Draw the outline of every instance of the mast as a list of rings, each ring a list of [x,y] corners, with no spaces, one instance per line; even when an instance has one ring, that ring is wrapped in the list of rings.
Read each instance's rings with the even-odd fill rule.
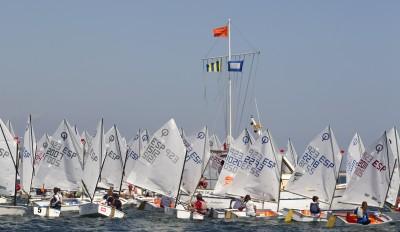
[[[338,171],[336,174],[335,169],[336,169],[335,156],[335,151],[334,153],[332,134],[330,124],[329,127],[329,131],[331,146],[332,153],[333,157],[334,169],[333,168],[334,175],[336,178],[335,184],[333,192],[329,206],[329,210],[331,210],[331,209],[335,195],[336,190],[336,186],[338,183],[339,179],[340,167],[342,163],[343,159],[343,155],[341,152],[341,157]]]
[[[101,135],[100,144],[100,153],[99,155],[101,164],[99,173],[98,177],[94,190],[93,194],[93,198],[91,198],[91,203],[93,203],[93,199],[99,182],[101,178],[101,173],[104,166],[105,161],[107,157],[107,155],[106,154],[102,162],[101,159],[103,151],[103,138],[104,134],[103,121],[103,117],[101,120],[101,132],[100,137]]]
[[[230,73],[228,71],[228,134],[227,142],[228,146],[231,144],[232,130],[232,86]],[[228,62],[231,61],[231,20],[229,17],[228,22]]]
[[[186,151],[184,161],[182,168],[181,175],[178,187],[178,190],[175,202],[175,208],[176,208],[179,198],[181,185],[182,183],[183,174],[185,166],[187,154],[187,148]]]
[[[388,194],[390,189],[392,178],[394,173],[395,167],[397,164],[397,159],[395,159],[394,167],[391,174],[390,169],[390,165],[389,160],[390,162],[389,156],[388,145],[387,140],[388,140],[387,136],[387,132],[385,130],[385,135],[386,151],[387,159],[388,163],[387,163],[389,174],[389,182],[385,197],[385,199],[382,204],[382,207],[380,208],[383,208],[385,203],[387,199]],[[396,142],[397,140],[396,127],[395,129],[395,136]],[[397,145],[397,142],[396,143]]]
[[[19,149],[19,139],[20,138],[16,137],[16,168],[15,166],[16,170],[15,174],[14,191],[15,189],[14,193],[14,197],[13,202],[14,206],[16,206],[17,196],[17,179],[18,173],[19,161],[18,163],[19,157],[18,153]]]
[[[34,168],[34,164],[36,153],[36,148],[34,151],[33,144],[33,131],[31,115],[29,115],[29,121],[30,139],[30,145],[32,160],[32,170],[30,184],[29,192],[30,190],[31,192],[33,178],[35,170]],[[28,204],[29,202],[30,196],[30,192],[28,194]]]
[[[127,148],[125,155],[125,159],[123,165],[122,171],[121,178],[120,182],[118,195],[122,194],[121,193],[121,190],[123,182],[123,179],[125,175],[125,169],[127,160],[128,156],[127,158],[128,153],[128,149]],[[115,124],[114,123],[114,128],[116,140],[117,145],[118,149],[118,152],[122,160],[122,155],[121,151],[120,144],[118,136],[118,132]]]
[[[280,204],[281,192],[282,178],[283,160],[283,156],[280,157],[282,157],[280,166],[279,181],[278,192],[277,209],[277,213],[279,210]],[[271,147],[271,149],[274,155],[275,162],[278,163],[279,157],[278,159],[277,154],[273,145],[273,142],[272,137],[270,133],[269,129],[267,129],[267,135],[270,141],[269,143]],[[281,154],[279,153],[279,155],[283,155]],[[263,203],[264,205],[264,201],[263,199]]]

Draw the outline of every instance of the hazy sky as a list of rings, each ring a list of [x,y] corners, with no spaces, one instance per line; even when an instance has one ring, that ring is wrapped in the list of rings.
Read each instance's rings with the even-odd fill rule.
[[[299,153],[303,152],[305,145],[324,127],[331,124],[341,147],[346,148],[355,131],[359,131],[366,144],[372,143],[386,128],[399,124],[400,44],[400,1],[337,0],[333,1],[162,1],[0,1],[0,116],[3,120],[11,119],[18,134],[23,133],[28,115],[32,114],[38,138],[45,132],[53,133],[62,119],[66,118],[81,129],[86,128],[93,134],[98,120],[103,116],[107,127],[115,123],[126,137],[131,138],[139,127],[155,130],[172,116],[189,134],[206,124],[222,138],[224,134],[224,77],[204,74],[201,60],[214,45],[211,55],[226,55],[226,40],[212,38],[211,29],[224,24],[232,17],[232,45],[234,53],[257,49],[261,51],[256,74],[252,76],[246,108],[241,126],[247,125],[250,114],[256,115],[254,101],[256,97],[264,126],[270,128],[280,147],[286,146],[287,137],[291,137]],[[239,129],[234,127],[236,137]]]

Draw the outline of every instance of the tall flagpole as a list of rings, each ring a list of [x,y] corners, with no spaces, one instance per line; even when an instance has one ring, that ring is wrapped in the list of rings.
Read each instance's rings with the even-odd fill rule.
[[[228,72],[228,102],[229,108],[228,112],[229,116],[228,115],[229,120],[228,125],[228,137],[227,142],[229,146],[231,144],[232,130],[232,87],[230,74]],[[231,59],[231,20],[229,17],[228,22],[228,63]]]

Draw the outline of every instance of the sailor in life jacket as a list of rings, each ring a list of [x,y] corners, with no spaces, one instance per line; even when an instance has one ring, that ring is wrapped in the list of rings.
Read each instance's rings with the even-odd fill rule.
[[[105,202],[104,202],[107,206],[111,206],[113,201],[113,187],[110,187],[106,194],[103,196],[103,200],[105,200]]]
[[[115,208],[116,209],[121,211],[122,209],[122,203],[119,199],[119,195],[116,193],[114,193],[112,199],[113,199],[112,202],[111,206]]]
[[[192,205],[193,208],[196,213],[197,211],[197,213],[205,215],[207,212],[207,205],[205,201],[203,199],[201,194],[199,192],[196,196],[196,200]]]
[[[246,211],[246,216],[255,217],[256,215],[256,206],[252,200],[251,199],[250,195],[246,195],[244,199],[244,203]]]
[[[62,196],[60,192],[60,188],[56,187],[55,186],[53,190],[54,194],[50,201],[50,208],[59,209],[61,209],[62,201]]]
[[[363,201],[361,205],[361,206],[356,208],[354,213],[357,215],[357,223],[361,224],[366,225],[370,224],[371,221],[369,220],[368,211],[367,212],[368,205],[366,201]]]
[[[170,197],[164,195],[161,197],[160,206],[162,208],[166,208],[171,207],[171,205],[173,201],[174,200]]]
[[[310,204],[310,212],[312,216],[319,216],[321,212],[319,205],[319,201],[318,203],[319,198],[317,196],[313,196],[312,201]]]

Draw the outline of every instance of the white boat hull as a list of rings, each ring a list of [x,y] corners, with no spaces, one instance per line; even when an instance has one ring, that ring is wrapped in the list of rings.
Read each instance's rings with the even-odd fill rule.
[[[154,202],[138,199],[137,200],[137,206],[136,204],[137,209],[141,210],[157,212],[164,212],[164,208],[162,208],[157,204],[154,203]]]
[[[179,205],[175,208],[169,208],[171,207],[164,208],[164,213],[171,216],[175,217],[179,219],[185,219],[200,220],[204,220],[204,215],[200,214],[196,212],[193,212],[189,210],[187,210],[181,205]]]
[[[179,219],[190,219],[192,214],[191,211],[185,209],[182,205],[178,205],[176,208],[172,208],[168,207],[164,208],[164,213],[171,216],[175,217]]]
[[[50,217],[52,218],[59,217],[61,213],[61,210],[56,209],[48,207],[49,206],[42,207],[44,206],[34,206],[33,209],[33,214],[36,215],[43,217]]]
[[[327,220],[327,214],[326,212],[322,212],[319,216],[314,216],[309,213],[309,211],[295,210],[293,210],[292,219],[293,221],[302,222],[326,222]],[[285,216],[288,214],[289,210],[290,209],[283,209],[282,212],[283,216]]]
[[[377,226],[391,222],[393,219],[387,215],[383,214],[379,214],[375,215],[370,214],[370,217],[371,223],[366,226]],[[341,215],[336,215],[342,223],[342,224],[350,226],[361,226],[365,227],[366,225],[361,224],[357,223],[356,219],[356,215],[350,213],[347,216]],[[350,219],[350,214],[353,216]]]
[[[27,212],[27,208],[23,206],[16,206],[4,205],[0,205],[0,216],[22,216]]]
[[[80,205],[90,203],[87,201],[83,201],[79,199],[73,198],[75,199],[67,199],[63,200],[63,203],[61,207],[61,212],[77,212],[79,211],[79,207]],[[49,205],[49,200],[37,200],[39,201],[34,201],[34,204],[37,206],[44,207],[48,207]]]
[[[121,211],[106,205],[101,205],[97,203],[87,203],[89,204],[84,204],[79,207],[79,212],[80,216],[84,216],[101,217],[119,218],[123,218],[125,215],[125,213]]]

